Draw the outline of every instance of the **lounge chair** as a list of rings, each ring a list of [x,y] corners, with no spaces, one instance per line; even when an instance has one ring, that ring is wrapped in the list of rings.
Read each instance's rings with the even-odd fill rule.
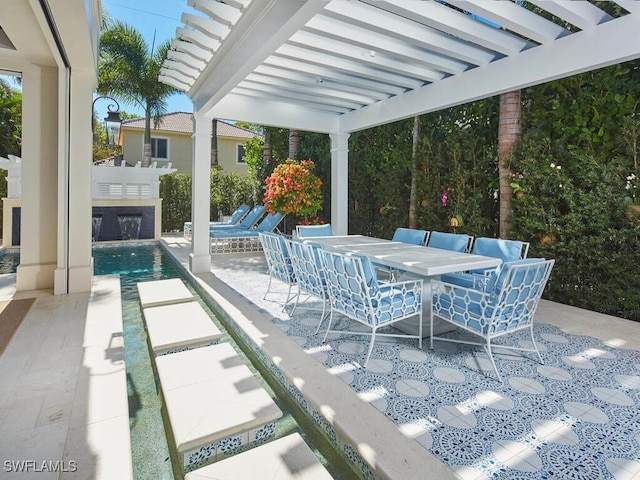
[[[264,232],[273,232],[285,216],[278,212],[277,213],[268,215],[260,222],[256,228],[245,229],[234,227],[214,229],[210,229],[211,249],[211,254],[249,252],[253,252],[262,250],[262,245],[259,237],[259,233]]]
[[[210,227],[220,225],[227,226],[231,226],[238,225],[250,209],[249,205],[242,204],[235,210],[227,221],[211,222],[209,224]],[[191,242],[192,234],[192,222],[184,222],[183,234],[185,239]]]
[[[219,229],[249,229],[255,227],[264,215],[265,207],[261,205],[253,207],[244,217],[239,224],[235,225],[216,225],[210,226],[210,231],[215,231]]]

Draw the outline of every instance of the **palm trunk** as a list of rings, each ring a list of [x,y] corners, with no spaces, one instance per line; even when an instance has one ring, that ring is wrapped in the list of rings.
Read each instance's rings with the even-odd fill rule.
[[[293,159],[297,159],[300,143],[300,136],[299,131],[295,130],[290,130],[289,135],[289,158]]]
[[[144,141],[143,156],[141,164],[142,167],[148,167],[151,163],[151,126],[150,128],[151,120],[151,114],[149,109],[147,108],[145,112],[145,122]]]
[[[414,118],[412,137],[412,148],[411,171],[411,179],[409,205],[409,211],[408,228],[416,228],[417,224],[416,212],[417,194],[418,181],[417,176],[417,167],[418,161],[417,157],[418,153],[419,127],[420,118],[417,114]]]
[[[263,165],[264,171],[267,171],[267,167],[272,163],[272,150],[270,142],[271,136],[269,131],[266,131],[264,139],[263,158]]]
[[[498,159],[499,181],[499,236],[506,239],[510,237],[511,225],[511,200],[514,191],[510,185],[513,172],[510,167],[510,162],[515,146],[522,136],[521,111],[521,90],[501,94],[498,133]]]
[[[219,163],[218,160],[218,150],[217,129],[217,125],[218,121],[214,118],[212,121],[212,126],[211,149],[211,167],[217,167]]]

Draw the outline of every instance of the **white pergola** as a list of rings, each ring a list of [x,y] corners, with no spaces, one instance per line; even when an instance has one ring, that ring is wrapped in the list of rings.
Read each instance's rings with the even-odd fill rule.
[[[183,27],[177,28],[176,39],[164,65],[159,80],[186,92],[194,102],[195,129],[193,205],[207,204],[211,122],[216,117],[284,128],[328,133],[331,138],[332,172],[331,221],[337,233],[347,232],[347,188],[348,136],[352,132],[622,62],[640,57],[640,1],[618,0],[609,3],[610,14],[589,1],[533,0],[528,2],[476,0],[452,0],[447,2],[419,0],[187,0],[194,11],[182,13]],[[193,271],[209,270],[208,212],[193,209],[194,232],[191,263]]]

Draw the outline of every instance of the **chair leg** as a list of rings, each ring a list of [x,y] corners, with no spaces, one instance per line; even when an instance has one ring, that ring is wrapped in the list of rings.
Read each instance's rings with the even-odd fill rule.
[[[323,307],[320,321],[319,321],[318,325],[314,334],[318,334],[318,333],[325,318],[326,312],[326,307],[327,301],[325,300],[323,300]]]
[[[334,312],[332,308],[329,318],[328,326],[323,339],[323,343],[325,343],[333,321],[333,316]]]
[[[263,300],[266,299],[267,296],[271,287],[272,278],[270,275],[269,278],[267,289],[264,295]]]
[[[373,329],[371,335],[371,340],[369,346],[367,355],[363,364],[363,367],[366,367],[367,365],[372,352],[375,340],[376,331],[377,330]]]
[[[531,324],[529,329],[530,331],[530,335],[532,344],[534,348],[536,354],[541,364],[544,364],[544,361],[541,356],[534,338],[533,331],[533,324]]]
[[[493,357],[490,340],[488,340],[485,347],[487,351],[490,361],[497,376],[499,381],[503,383],[502,377],[501,376],[498,370]]]

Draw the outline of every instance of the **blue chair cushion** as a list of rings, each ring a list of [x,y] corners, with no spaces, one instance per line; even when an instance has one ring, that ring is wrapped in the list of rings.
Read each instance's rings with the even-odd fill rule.
[[[417,245],[424,245],[424,241],[427,233],[425,230],[420,230],[400,227],[396,229],[392,241],[402,242],[403,243]]]
[[[307,226],[299,225],[297,227],[298,236],[302,238],[307,237],[333,236],[332,228],[331,224],[325,224],[323,225],[311,225]]]
[[[446,249],[447,250],[459,252],[465,252],[467,248],[469,240],[469,236],[464,234],[456,234],[440,232],[434,231],[436,232],[431,232],[429,239],[428,246],[434,248]]]

